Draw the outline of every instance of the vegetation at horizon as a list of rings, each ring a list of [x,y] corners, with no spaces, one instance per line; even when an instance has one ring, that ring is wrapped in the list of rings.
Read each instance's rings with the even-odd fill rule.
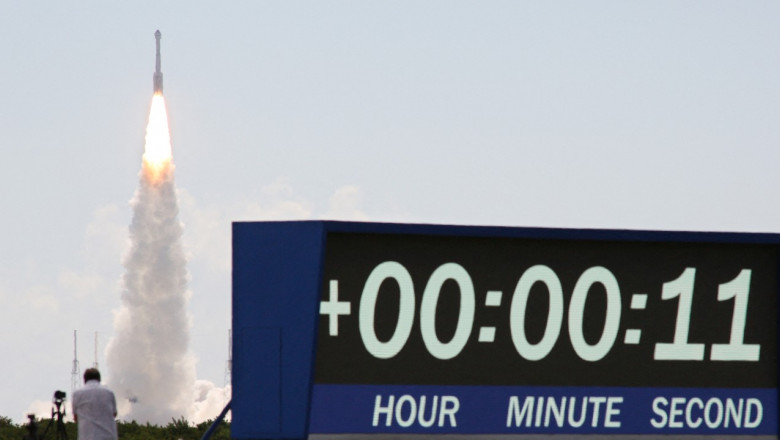
[[[173,419],[165,426],[161,426],[146,424],[140,424],[134,421],[130,422],[117,421],[118,437],[122,440],[199,440],[212,424],[214,420],[209,420],[193,426],[183,417],[179,419]],[[30,438],[30,428],[29,423],[15,424],[11,418],[0,415],[0,440],[24,440]],[[37,440],[54,440],[56,436],[56,423],[51,423],[51,419],[35,419]],[[223,420],[210,438],[216,440],[230,440],[230,423]],[[77,425],[73,422],[64,422],[67,440],[77,440]]]

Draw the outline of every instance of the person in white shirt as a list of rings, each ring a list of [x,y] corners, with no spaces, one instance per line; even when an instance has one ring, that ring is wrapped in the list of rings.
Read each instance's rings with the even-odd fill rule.
[[[96,368],[89,368],[84,373],[84,386],[73,393],[72,400],[72,412],[78,427],[78,440],[117,440],[117,428],[115,418],[117,414],[116,403],[114,393],[106,387],[100,384],[101,375]]]

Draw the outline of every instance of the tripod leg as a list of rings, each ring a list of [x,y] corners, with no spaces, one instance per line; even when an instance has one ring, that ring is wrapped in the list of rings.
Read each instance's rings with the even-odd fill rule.
[[[53,415],[52,417],[49,421],[45,429],[42,434],[35,439],[36,440],[41,439],[45,439],[46,435],[48,432],[50,428],[54,423],[55,420]]]
[[[57,431],[56,440],[68,440],[67,432],[65,426],[65,425],[62,419],[62,415],[58,418],[57,425]]]

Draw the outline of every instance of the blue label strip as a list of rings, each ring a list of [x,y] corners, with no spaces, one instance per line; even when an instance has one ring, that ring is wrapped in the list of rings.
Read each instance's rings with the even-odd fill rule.
[[[542,387],[339,385],[315,384],[312,397],[309,433],[501,434],[622,434],[777,435],[777,389],[649,388],[613,387]]]

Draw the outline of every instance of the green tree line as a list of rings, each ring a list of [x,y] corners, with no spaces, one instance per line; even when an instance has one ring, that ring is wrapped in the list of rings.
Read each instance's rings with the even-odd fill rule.
[[[134,421],[130,422],[117,421],[119,440],[199,440],[212,424],[213,419],[196,425],[191,424],[183,418],[171,420],[166,426],[162,426],[146,424],[140,424]],[[30,433],[30,423],[16,424],[8,417],[0,416],[0,440],[23,440],[31,438]],[[37,440],[56,440],[57,423],[50,423],[50,419],[37,419],[35,423]],[[222,421],[210,439],[217,440],[230,440],[230,426],[229,422]],[[77,440],[77,425],[73,422],[65,422],[64,426],[68,440]]]

